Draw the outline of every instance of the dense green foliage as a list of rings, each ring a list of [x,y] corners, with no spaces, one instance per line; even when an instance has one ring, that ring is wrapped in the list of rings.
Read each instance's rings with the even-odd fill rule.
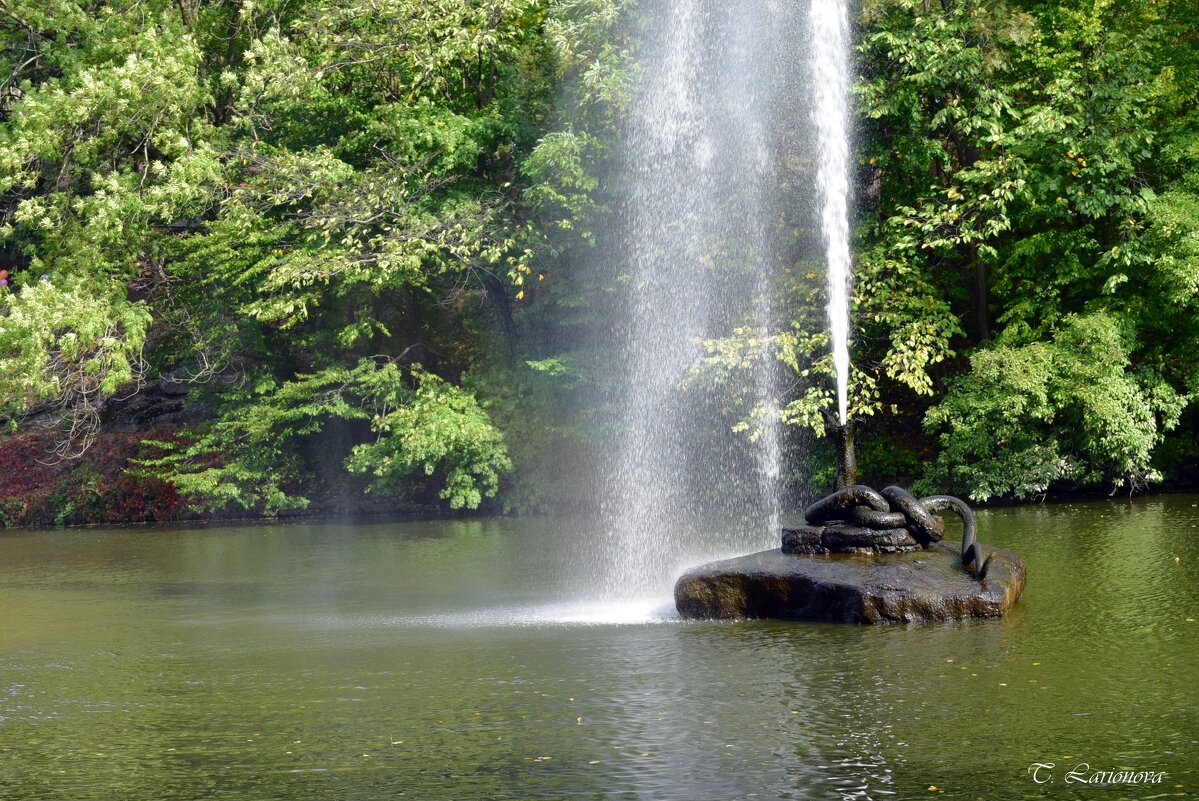
[[[473,396],[446,381],[486,356],[476,331],[477,295],[492,295],[497,317],[510,318],[504,274],[528,269],[510,258],[521,251],[513,185],[519,153],[533,142],[549,89],[542,65],[542,9],[536,0],[336,3],[43,3],[7,3],[2,24],[5,97],[0,148],[4,248],[13,278],[0,331],[0,370],[6,412],[13,418],[49,410],[68,421],[67,449],[85,445],[100,423],[106,398],[170,371],[198,383],[214,416],[195,445],[157,461],[183,490],[213,504],[276,509],[305,502],[291,491],[304,482],[296,441],[317,434],[329,419],[362,420],[366,435],[347,455],[347,467],[389,487],[410,471],[442,476],[440,495],[454,507],[476,506],[509,467],[502,436]]]
[[[938,401],[923,422],[941,445],[929,482],[982,499],[995,495],[1035,496],[1059,480],[1139,486],[1157,477],[1153,450],[1176,425],[1195,385],[1196,282],[1199,267],[1189,244],[1199,232],[1192,179],[1199,121],[1195,112],[1197,22],[1187,2],[938,4],[905,1],[867,5],[859,50],[865,75],[858,90],[866,122],[865,156],[878,191],[863,218],[863,240],[880,242],[889,258],[909,266],[945,304],[923,306],[937,318],[947,306],[971,333],[953,340],[954,350],[971,354],[959,378],[939,384]],[[933,345],[946,358],[953,356],[941,339]],[[885,353],[878,359],[894,379]]]
[[[0,0],[0,266],[12,274],[0,297],[0,413],[14,429],[37,423],[57,428],[56,455],[70,459],[90,445],[115,403],[162,378],[189,383],[206,416],[186,440],[163,442],[146,463],[200,503],[271,511],[304,505],[316,449],[380,494],[424,493],[455,508],[479,506],[515,467],[507,501],[529,509],[582,493],[574,447],[589,436],[606,437],[604,414],[571,401],[611,391],[586,338],[616,280],[595,254],[616,203],[608,176],[619,153],[619,123],[637,84],[635,0],[175,0]],[[1199,449],[1184,411],[1199,385],[1199,26],[1189,0],[982,3],[959,0],[868,0],[859,11],[858,147],[854,410],[877,421],[866,437],[907,436],[882,450],[923,469],[925,484],[984,498],[1039,495],[1058,485],[1142,486],[1161,477],[1163,442],[1178,462]],[[798,381],[783,403],[785,421],[817,428],[831,400],[819,289],[799,279],[782,288],[801,312],[773,340],[775,354]],[[738,337],[707,343],[713,375],[744,369],[748,343]],[[756,432],[753,411],[737,427]]]

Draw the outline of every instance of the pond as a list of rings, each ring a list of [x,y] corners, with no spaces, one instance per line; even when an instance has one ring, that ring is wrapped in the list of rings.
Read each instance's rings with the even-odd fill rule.
[[[879,628],[764,622],[678,622],[666,597],[635,604],[581,602],[583,522],[518,519],[344,525],[300,524],[205,528],[42,531],[0,537],[0,796],[24,799],[508,799],[1103,798],[1193,797],[1199,783],[1199,496],[1168,496],[990,510],[980,513],[980,539],[1022,553],[1030,578],[1023,600],[1003,621]],[[1100,788],[1068,781],[1067,773],[1083,763],[1094,771],[1127,769],[1165,774],[1156,785]]]

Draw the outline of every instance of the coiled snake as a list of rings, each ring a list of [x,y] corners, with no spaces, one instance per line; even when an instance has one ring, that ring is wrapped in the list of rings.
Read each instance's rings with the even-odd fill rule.
[[[962,565],[980,580],[985,578],[993,555],[985,555],[976,538],[977,525],[973,512],[965,502],[953,496],[937,495],[918,499],[900,487],[890,486],[878,492],[868,486],[854,485],[838,491],[810,505],[804,512],[808,524],[821,525],[837,521],[844,521],[875,530],[906,528],[921,546],[926,548],[943,538],[943,526],[933,517],[936,513],[947,510],[953,512],[962,520],[964,531],[961,550]]]

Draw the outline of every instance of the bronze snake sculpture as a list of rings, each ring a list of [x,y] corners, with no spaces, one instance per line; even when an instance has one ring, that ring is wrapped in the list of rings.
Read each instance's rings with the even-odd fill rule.
[[[804,512],[808,524],[820,525],[836,521],[845,521],[876,530],[883,529],[906,528],[921,546],[926,548],[943,538],[943,525],[934,517],[935,513],[948,510],[954,512],[962,521],[964,530],[961,552],[962,564],[980,580],[985,578],[993,555],[985,556],[976,538],[977,526],[973,512],[965,502],[953,496],[937,495],[918,499],[900,487],[890,486],[879,492],[865,485],[854,485],[838,491],[810,505]]]

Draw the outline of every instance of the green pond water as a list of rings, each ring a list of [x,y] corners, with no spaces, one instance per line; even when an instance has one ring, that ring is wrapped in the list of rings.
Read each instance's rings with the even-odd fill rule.
[[[880,628],[764,622],[684,623],[672,618],[667,596],[631,603],[587,601],[587,526],[579,521],[526,520],[24,532],[0,536],[0,797],[24,799],[605,799],[1154,798],[1199,795],[1199,496],[986,510],[980,514],[980,540],[1019,551],[1029,566],[1024,598],[1004,621]],[[1165,774],[1159,783],[1100,787],[1067,781],[1080,762],[1093,771],[1127,769]]]

